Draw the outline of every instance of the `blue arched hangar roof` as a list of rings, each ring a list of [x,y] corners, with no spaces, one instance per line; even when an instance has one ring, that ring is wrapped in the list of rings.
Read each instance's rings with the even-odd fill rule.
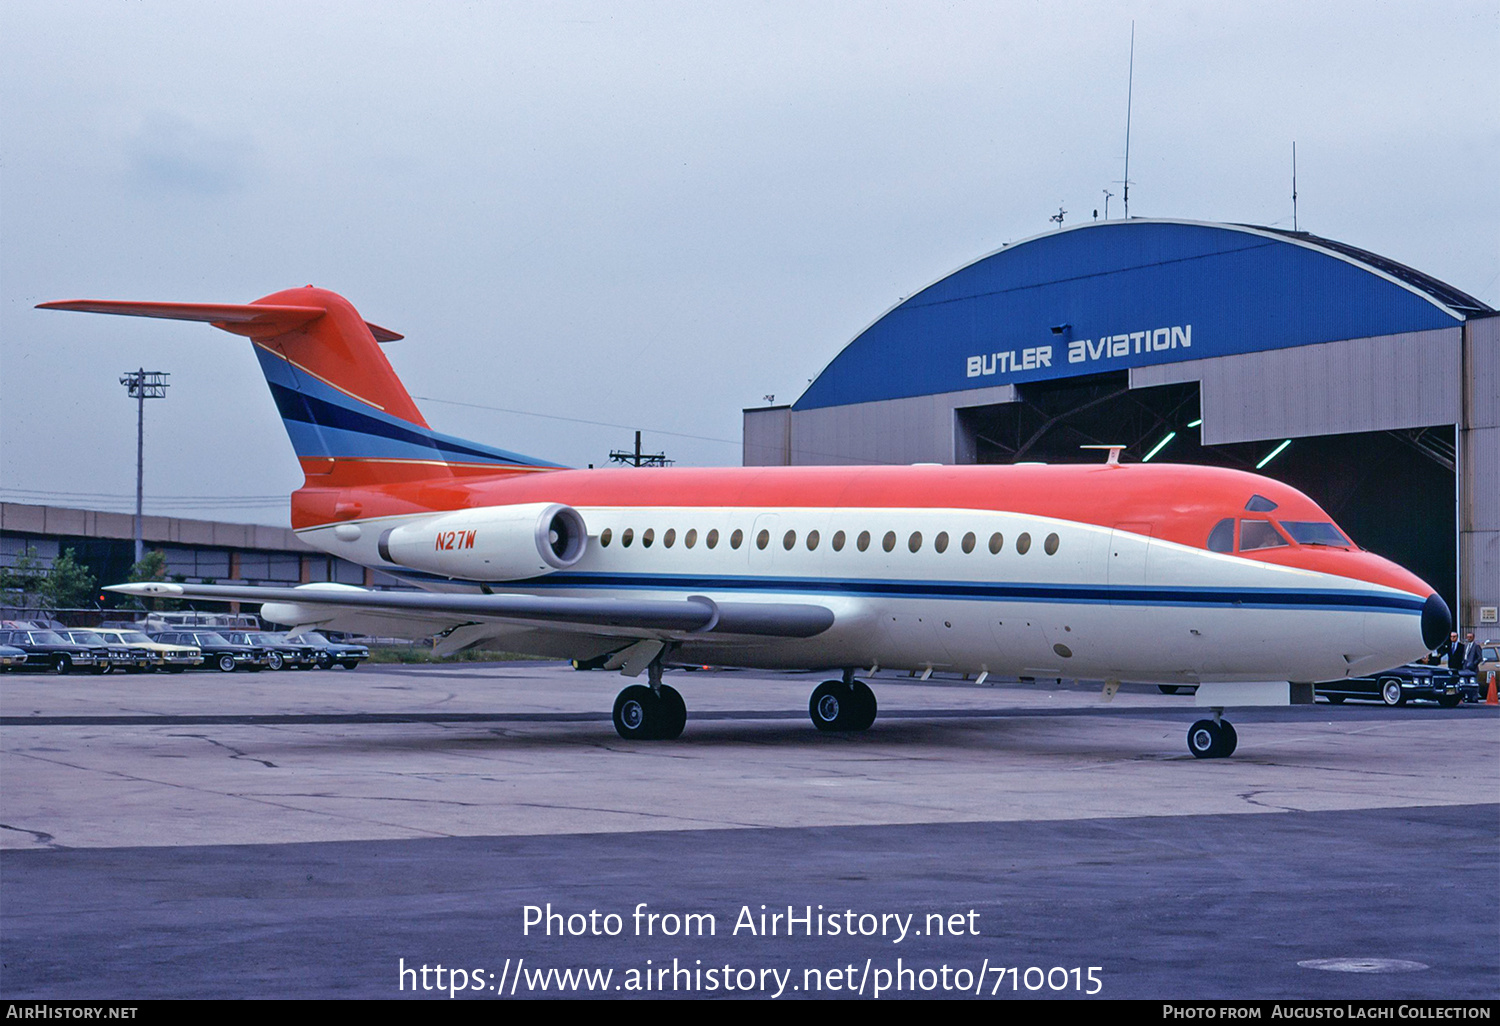
[[[793,406],[809,409],[1097,373],[1147,364],[1188,360],[1459,325],[1468,313],[1489,308],[1435,279],[1371,253],[1312,236],[1250,226],[1159,220],[1093,222],[1012,244],[955,271],[894,307],[847,345]]]

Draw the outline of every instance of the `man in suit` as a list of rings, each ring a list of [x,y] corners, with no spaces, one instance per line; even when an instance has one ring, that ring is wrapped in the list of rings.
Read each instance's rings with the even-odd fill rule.
[[[1429,657],[1429,662],[1433,665],[1447,665],[1451,668],[1455,668],[1452,662],[1453,651],[1455,646],[1460,645],[1457,632],[1452,632],[1447,640],[1439,644],[1433,651]]]
[[[1447,664],[1449,669],[1456,672],[1461,670],[1465,653],[1465,645],[1459,638],[1457,632],[1452,632],[1448,643]]]

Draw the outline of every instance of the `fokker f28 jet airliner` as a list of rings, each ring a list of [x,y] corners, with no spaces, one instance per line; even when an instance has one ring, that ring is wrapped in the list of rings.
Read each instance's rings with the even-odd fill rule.
[[[488,642],[523,652],[591,661],[650,682],[624,687],[614,705],[614,725],[623,738],[675,739],[687,721],[684,701],[661,677],[665,662],[836,671],[810,697],[810,717],[824,731],[864,730],[876,719],[876,697],[856,673],[884,668],[1103,680],[1107,698],[1123,680],[1199,686],[1198,704],[1213,712],[1188,730],[1195,757],[1227,757],[1237,744],[1223,707],[1311,702],[1313,682],[1379,671],[1420,656],[1448,634],[1450,611],[1432,588],[1404,569],[1357,547],[1308,496],[1272,479],[1220,468],[1157,464],[901,466],[576,470],[435,432],[429,427],[377,344],[400,336],[366,322],[342,296],[308,286],[240,305],[81,301],[42,304],[45,308],[201,321],[250,339],[306,477],[290,501],[294,530],[319,549],[406,580],[421,592],[377,591],[330,583],[289,588],[151,583],[113,586],[127,595],[261,602],[263,618],[292,626],[410,637],[441,636],[441,652]]]

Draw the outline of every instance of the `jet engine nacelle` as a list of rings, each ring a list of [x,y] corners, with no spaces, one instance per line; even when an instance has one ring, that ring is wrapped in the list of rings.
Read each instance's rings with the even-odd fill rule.
[[[377,542],[380,557],[405,567],[468,580],[516,580],[548,574],[571,567],[581,559],[586,549],[587,528],[580,514],[571,507],[553,502],[476,508],[454,512],[387,530]]]

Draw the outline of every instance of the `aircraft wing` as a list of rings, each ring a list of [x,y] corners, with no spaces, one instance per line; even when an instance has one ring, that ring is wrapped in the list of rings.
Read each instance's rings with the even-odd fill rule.
[[[182,584],[171,582],[149,582],[109,586],[106,590],[139,597],[269,603],[262,615],[277,622],[308,626],[325,623],[343,614],[376,615],[383,619],[407,616],[421,626],[420,635],[469,623],[484,622],[530,627],[552,627],[578,632],[637,638],[663,638],[705,634],[797,638],[813,637],[832,627],[836,615],[825,606],[810,603],[720,602],[701,595],[679,599],[627,599],[563,597],[520,594],[466,594],[373,590],[338,584],[316,584],[285,588],[254,586]]]

